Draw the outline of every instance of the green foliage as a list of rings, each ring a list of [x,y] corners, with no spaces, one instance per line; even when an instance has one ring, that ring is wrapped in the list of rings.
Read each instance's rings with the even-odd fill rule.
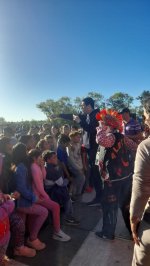
[[[56,101],[52,99],[48,99],[46,102],[42,102],[38,104],[37,105],[38,108],[41,109],[42,112],[48,117],[52,114],[57,114],[55,115],[62,113],[72,113],[74,110],[74,108],[71,102],[71,99],[68,97],[61,97],[60,99],[56,100]]]
[[[132,97],[125,93],[119,92],[117,93],[116,93],[110,97],[107,101],[107,105],[106,108],[109,108],[107,107],[120,111],[124,108],[126,107],[131,108],[131,105],[133,101],[133,97]]]
[[[95,107],[97,108],[101,108],[99,109],[104,108],[104,101],[103,103],[104,99],[104,96],[102,94],[95,92],[89,92],[88,95],[89,97],[93,98],[93,99],[95,102]]]
[[[82,97],[76,97],[75,99],[71,99],[70,97],[65,96],[58,99],[57,100],[49,99],[45,101],[38,104],[37,103],[37,108],[38,108],[46,115],[48,119],[51,114],[69,113],[78,114],[81,110],[81,105],[82,99],[88,96],[88,97],[92,97],[95,101],[95,107],[99,107],[100,109],[107,108],[111,108],[119,111],[125,107],[129,107],[131,110],[131,112],[135,112],[136,114],[141,116],[143,112],[142,106],[142,102],[146,97],[150,97],[150,91],[143,91],[136,99],[140,101],[141,105],[135,106],[133,106],[133,97],[125,93],[119,92],[116,93],[106,100],[103,95],[97,92],[91,91],[93,92],[90,92],[86,95]],[[24,121],[13,123],[19,125],[33,126],[38,124],[39,125],[40,125],[47,121],[40,121],[33,120],[29,121]],[[60,119],[56,119],[52,121],[54,122],[52,123],[60,125],[63,123],[69,123],[69,121],[67,121]],[[0,117],[0,123],[2,126],[10,124],[10,123],[6,121],[3,117]]]
[[[61,98],[57,100],[49,99],[44,102],[37,104],[37,107],[48,117],[53,114],[59,114],[63,113],[70,114],[68,113],[78,114],[81,109],[81,105],[82,99],[85,97],[77,97],[72,101],[69,97],[65,96],[67,97],[61,97]],[[95,101],[95,106],[101,108],[103,101],[102,103],[104,97],[99,93],[93,92],[89,92],[87,96],[92,97]]]
[[[144,90],[141,94],[141,95],[137,97],[137,100],[140,100],[141,106],[145,98],[150,97],[150,91],[146,91]]]

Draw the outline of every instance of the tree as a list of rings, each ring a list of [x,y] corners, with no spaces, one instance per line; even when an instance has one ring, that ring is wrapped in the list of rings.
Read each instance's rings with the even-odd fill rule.
[[[144,90],[141,94],[141,95],[137,97],[137,100],[140,100],[141,105],[142,105],[144,100],[149,97],[150,97],[150,91],[146,91]]]
[[[62,113],[72,113],[74,109],[72,103],[71,104],[71,99],[68,97],[61,97],[61,98],[55,101],[56,100],[50,99],[49,99],[44,102],[40,102],[42,103],[37,104],[37,107],[48,117],[52,114],[57,114],[55,115]]]
[[[119,92],[117,93],[116,93],[109,98],[106,102],[107,104],[106,108],[108,107],[116,110],[121,111],[122,109],[127,107],[130,108],[133,101],[133,97],[132,97],[125,93]]]
[[[95,102],[95,106],[96,108],[100,108],[100,109],[104,107],[104,96],[102,94],[95,92],[89,92],[88,95],[89,97],[93,98],[93,99]]]
[[[136,99],[140,101],[140,105],[137,107],[136,108],[136,113],[139,115],[137,116],[142,116],[143,114],[143,103],[146,98],[150,97],[150,91],[145,91],[145,90],[140,94],[142,95],[139,95]]]

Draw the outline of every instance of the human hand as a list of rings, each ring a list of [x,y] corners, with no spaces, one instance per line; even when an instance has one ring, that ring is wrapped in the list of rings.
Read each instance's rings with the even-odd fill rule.
[[[5,202],[11,199],[11,196],[8,194],[3,194],[2,197],[3,201],[5,201]]]
[[[40,203],[39,204],[43,202],[44,200],[44,198],[38,197],[36,199],[36,203]]]
[[[79,116],[73,114],[73,120],[78,123],[80,123],[81,120],[80,120]]]
[[[11,193],[11,199],[15,199],[15,200],[20,198],[20,193],[17,191],[13,191],[15,192]]]
[[[140,242],[138,236],[138,229],[140,221],[139,218],[133,218],[131,219],[130,220],[131,229],[132,233],[133,239],[135,243],[135,244],[140,245]]]

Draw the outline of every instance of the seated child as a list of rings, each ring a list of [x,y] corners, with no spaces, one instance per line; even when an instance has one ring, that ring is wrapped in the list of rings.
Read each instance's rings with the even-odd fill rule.
[[[80,223],[73,216],[73,211],[72,204],[67,187],[68,181],[67,179],[64,179],[63,170],[59,167],[56,153],[53,151],[45,151],[42,155],[43,158],[46,164],[45,163],[46,173],[46,178],[44,181],[45,185],[45,189],[49,195],[51,199],[55,201],[64,207],[65,213],[65,220],[67,224],[72,225],[77,225]]]
[[[44,185],[43,182],[46,176],[46,170],[45,172],[44,162],[40,151],[36,149],[34,149],[29,152],[29,157],[31,168],[31,172],[33,180],[32,182],[33,190],[35,194],[40,200],[40,202],[37,202],[37,204],[46,208],[50,211],[52,212],[53,222],[53,226],[54,230],[53,235],[53,239],[65,242],[70,240],[72,238],[66,234],[61,230],[60,225],[60,208],[59,204],[52,200],[49,196],[44,189]]]

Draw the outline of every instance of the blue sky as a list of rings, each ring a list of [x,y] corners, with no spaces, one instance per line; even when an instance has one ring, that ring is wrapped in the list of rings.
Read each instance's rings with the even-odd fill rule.
[[[93,91],[99,92],[106,98],[119,91],[125,92],[134,97],[136,97],[141,94],[143,90],[149,90],[150,78],[149,72],[150,68],[150,0],[92,0],[0,0],[0,117],[4,117],[8,121],[17,121],[29,119],[46,119],[45,115],[36,108],[36,104],[51,98],[56,100],[62,96],[68,96],[72,98],[86,96],[88,92]]]

